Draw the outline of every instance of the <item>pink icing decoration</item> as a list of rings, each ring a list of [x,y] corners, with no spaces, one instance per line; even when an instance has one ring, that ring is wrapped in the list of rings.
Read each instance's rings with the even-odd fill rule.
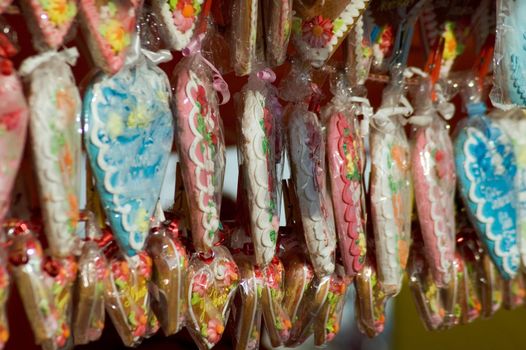
[[[424,242],[424,248],[437,286],[441,287],[449,282],[449,268],[454,256],[455,247],[454,196],[456,178],[455,173],[453,149],[447,130],[441,121],[436,118],[432,125],[416,129],[414,137],[415,140],[412,153],[412,169],[416,202],[421,229]]]
[[[329,120],[327,137],[328,161],[334,210],[341,254],[347,275],[354,275],[362,269],[364,262],[364,250],[358,244],[358,239],[364,240],[363,231],[364,233],[361,198],[362,190],[361,178],[348,179],[348,160],[344,147],[352,154],[353,160],[358,158],[356,162],[357,167],[356,171],[361,174],[362,163],[361,158],[362,154],[361,141],[352,138],[357,135],[353,132],[354,127],[349,122],[343,113],[335,113]]]
[[[45,11],[41,5],[39,0],[23,0],[23,6],[31,11],[33,16],[32,21],[35,21],[36,25],[40,31],[45,44],[53,49],[57,49],[62,45],[63,41],[71,26],[75,17],[73,16],[59,25],[55,25],[49,18],[49,13]],[[76,4],[75,0],[65,0],[63,1],[69,5]],[[75,6],[75,14],[76,12],[76,5]]]
[[[198,78],[198,74],[194,70],[186,68],[178,71],[175,87],[176,113],[178,139],[178,150],[182,165],[182,173],[191,215],[191,225],[194,247],[199,251],[208,251],[213,245],[214,238],[219,226],[220,190],[223,179],[224,153],[224,144],[220,127],[220,121],[217,114],[218,107],[215,98],[211,98],[208,92],[212,89]],[[201,134],[206,132],[206,136]]]
[[[28,118],[28,109],[19,78],[14,74],[4,75],[0,74],[0,224],[3,220],[9,207],[9,198],[17,173],[21,160],[25,143]]]
[[[103,69],[107,70],[112,74],[117,72],[124,64],[129,47],[135,30],[137,10],[142,1],[138,0],[121,1],[107,0],[99,2],[96,0],[80,0],[79,5],[83,15],[86,28],[89,33],[88,44],[94,58]],[[99,29],[102,24],[103,6],[111,3],[114,4],[117,12],[113,18],[120,22],[123,26],[125,33],[130,36],[130,42],[125,48],[118,52],[114,51],[107,39],[102,36]]]

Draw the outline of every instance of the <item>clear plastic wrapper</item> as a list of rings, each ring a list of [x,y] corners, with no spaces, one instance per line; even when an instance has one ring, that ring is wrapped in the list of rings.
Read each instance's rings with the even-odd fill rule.
[[[275,94],[274,88],[270,83],[276,78],[271,70],[265,70],[251,76],[248,83],[236,98],[239,124],[238,130],[240,136],[238,142],[240,168],[244,186],[240,189],[245,192],[249,215],[248,220],[253,243],[256,265],[265,266],[271,262],[275,254],[279,225],[278,185],[276,173],[276,147],[279,146],[276,141],[277,133],[281,131],[276,126],[277,116],[272,113],[278,112],[271,104]]]
[[[200,22],[204,19],[202,15],[206,0],[154,0],[152,3],[152,8],[162,23],[162,28],[163,38],[169,49],[178,50],[184,49],[190,42],[194,36]]]
[[[10,34],[14,34],[12,29],[0,22],[0,63],[3,68],[0,75],[0,163],[5,165],[0,168],[0,223],[2,223],[9,209],[11,192],[13,188],[25,145],[27,125],[29,120],[29,112],[24,93],[22,84],[15,69],[9,57],[15,55],[17,51],[15,43]]]
[[[365,165],[365,152],[358,117],[360,110],[359,104],[353,104],[353,99],[345,90],[339,90],[329,104],[323,109],[322,114],[324,120],[327,152],[329,179],[340,253],[347,276],[354,276],[364,266],[366,250],[365,225],[366,224],[365,195],[363,174]]]
[[[252,258],[242,254],[236,254],[235,258],[240,274],[240,282],[237,295],[232,304],[231,317],[229,325],[233,328],[232,333],[234,344],[234,349],[239,350],[252,350],[259,349],[261,330],[262,311],[261,306],[262,290],[261,279],[256,277],[259,272],[252,262]]]
[[[22,64],[20,71],[29,86],[30,132],[35,165],[34,169],[37,177],[45,231],[51,255],[55,257],[65,257],[75,252],[79,243],[76,231],[79,218],[79,208],[81,149],[80,121],[81,99],[70,66],[74,65],[79,52],[74,48],[59,52],[49,52],[28,58]]]
[[[435,330],[439,329],[443,322],[446,312],[441,300],[440,289],[436,284],[432,274],[431,265],[426,258],[424,249],[424,245],[421,238],[418,239],[414,238],[411,246],[407,269],[409,280],[409,285],[415,306],[424,325],[427,330]],[[452,264],[449,268],[453,269]]]
[[[32,35],[34,47],[39,51],[56,50],[62,46],[65,38],[72,26],[78,10],[78,4],[77,0],[63,0],[59,3],[51,1],[39,0],[21,0],[20,4]]]
[[[272,67],[282,65],[286,58],[287,50],[291,32],[293,8],[293,0],[271,0],[263,2],[263,14],[265,33],[265,46],[266,62]]]
[[[208,252],[213,245],[220,225],[219,217],[225,165],[225,148],[221,117],[219,113],[219,103],[216,92],[220,78],[216,74],[213,79],[211,64],[203,58],[197,48],[195,52],[191,53],[179,62],[174,71],[172,83],[174,94],[172,102],[175,116],[177,134],[176,141],[182,167],[182,173],[190,214],[190,223],[193,245],[198,252]]]
[[[153,265],[153,271],[152,282],[149,287],[152,300],[151,299],[152,308],[160,322],[163,332],[167,336],[177,333],[182,328],[184,324],[187,307],[185,291],[185,285],[186,271],[188,267],[189,261],[185,246],[181,242],[180,235],[185,236],[184,227],[181,219],[176,218],[172,220],[160,223],[158,226],[153,228],[147,240],[146,249],[152,259]]]
[[[467,78],[464,87],[464,101],[469,116],[457,125],[455,141],[455,155],[457,176],[459,183],[459,191],[466,207],[470,219],[502,277],[506,280],[510,280],[516,275],[520,265],[520,256],[518,244],[517,205],[517,194],[515,187],[517,164],[511,141],[502,129],[486,115],[486,106],[481,100],[478,80]]]
[[[371,44],[365,28],[364,18],[361,16],[356,23],[346,40],[346,45],[344,46],[345,58],[345,71],[349,84],[354,87],[364,85],[368,77],[372,62],[373,57]]]
[[[315,277],[304,293],[304,298],[298,310],[298,318],[293,326],[287,346],[292,347],[302,344],[310,337],[313,332],[317,318],[322,316],[320,316],[328,297],[331,283],[331,275],[326,275],[322,277]]]
[[[261,298],[263,319],[264,319],[266,329],[273,347],[276,347],[285,344],[289,339],[292,326],[289,316],[283,306],[285,291],[284,284],[285,274],[284,267],[280,260],[276,257],[266,266],[261,269],[262,279],[262,293]]]
[[[142,250],[150,228],[150,219],[154,212],[172,147],[174,133],[170,86],[167,76],[145,55],[138,53],[137,61],[130,64],[113,76],[102,73],[94,77],[87,88],[84,97],[83,115],[85,120],[85,130],[84,137],[87,153],[101,202],[118,244],[126,255],[131,256]],[[156,58],[156,62],[168,61],[172,56],[163,52]]]
[[[456,183],[455,168],[453,146],[449,134],[449,127],[436,111],[431,98],[431,81],[427,78],[423,78],[421,83],[414,95],[415,112],[408,122],[413,122],[413,129],[411,135],[411,170],[417,211],[424,244],[425,254],[429,262],[429,266],[437,287],[443,287],[448,284],[451,277],[451,265],[455,249],[455,208],[454,204]]]
[[[72,308],[72,289],[76,278],[77,266],[74,258],[55,259],[44,256],[41,245],[25,224],[21,224],[14,228],[10,239],[9,258],[12,273],[17,286],[37,344],[42,346],[43,350],[54,350],[71,348],[72,342],[70,325]]]
[[[398,107],[400,96],[388,87],[384,92],[382,105],[373,117],[370,132],[371,176],[370,180],[371,216],[374,230],[377,270],[380,286],[386,295],[393,295],[398,293],[401,287],[402,273],[408,258],[410,242],[410,230],[412,207],[412,193],[410,157],[410,147],[402,124],[399,118],[412,113],[412,109],[406,99],[402,98],[403,106]]]
[[[524,62],[526,55],[524,48],[524,33],[526,30],[526,26],[523,19],[526,14],[526,3],[521,1],[505,0],[497,0],[497,25],[495,47],[493,59],[494,74],[493,77],[493,87],[491,93],[491,98],[493,105],[503,109],[509,109],[515,106],[522,107],[526,106],[526,87],[525,83],[526,69]]]
[[[95,65],[110,74],[114,74],[122,68],[125,62],[128,51],[132,44],[136,35],[136,24],[138,15],[142,4],[142,0],[104,0],[100,1],[92,0],[79,0],[79,8],[82,30]]]
[[[140,252],[136,255],[132,257],[127,257],[116,249],[112,253],[110,250],[109,264],[111,271],[110,276],[105,281],[105,307],[108,314],[124,345],[129,347],[138,345],[144,337],[148,336],[152,329],[155,329],[157,321],[150,309],[150,297],[148,291],[148,284],[150,283],[152,274],[152,259],[144,252]]]
[[[298,199],[305,239],[311,261],[318,277],[329,276],[334,270],[334,256],[336,245],[336,238],[332,205],[327,189],[325,163],[325,148],[321,126],[316,114],[308,110],[306,104],[299,103],[290,106],[288,121],[288,138],[292,175]]]
[[[518,234],[522,266],[526,267],[526,140],[523,135],[526,135],[526,122],[525,115],[522,109],[517,108],[507,111],[494,110],[489,117],[496,121],[500,127],[504,130],[511,140],[517,163],[517,170],[515,182],[515,188],[518,198],[517,208],[519,236]]]
[[[505,309],[512,310],[517,308],[523,306],[525,302],[526,292],[526,285],[523,274],[518,274],[515,278],[509,281],[503,281],[503,305]]]
[[[216,246],[212,250],[211,256],[207,257],[197,252],[191,257],[187,275],[186,300],[188,307],[188,318],[186,326],[192,337],[200,349],[209,349],[216,345],[221,339],[230,313],[231,302],[238,288],[240,277],[238,268],[231,255],[224,246]]]
[[[258,63],[263,62],[263,22],[261,16],[261,2],[257,0],[233,0],[231,14],[232,14],[231,35],[231,47],[232,51],[231,58],[235,73],[239,76],[243,76],[252,73],[257,67]]]
[[[388,298],[380,286],[377,272],[373,262],[374,258],[367,257],[366,262],[363,268],[357,275],[354,280],[354,285],[356,290],[355,311],[358,327],[362,333],[366,334],[370,338],[374,337],[383,332],[385,323],[385,305]]]
[[[105,320],[104,290],[105,286],[105,282],[109,277],[110,272],[106,258],[101,249],[96,241],[101,238],[101,233],[93,215],[88,213],[86,223],[86,241],[84,242],[78,262],[78,278],[75,286],[74,301],[75,307],[72,327],[75,345],[86,344],[90,342],[98,340],[102,334]]]
[[[348,284],[348,279],[344,275],[342,266],[337,266],[337,269],[342,270],[334,273],[331,277],[329,290],[324,304],[316,318],[313,325],[314,333],[314,342],[316,346],[321,346],[333,340],[335,336],[339,333],[343,310],[346,299],[346,295]]]
[[[296,47],[303,58],[315,67],[322,67],[336,50],[345,38],[365,9],[370,1],[366,0],[348,0],[312,1],[303,0],[294,2],[294,9],[297,17],[293,18],[293,40]]]

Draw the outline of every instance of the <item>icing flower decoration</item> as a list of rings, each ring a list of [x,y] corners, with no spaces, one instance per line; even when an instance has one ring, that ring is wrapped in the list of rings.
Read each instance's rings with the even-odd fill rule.
[[[302,27],[303,38],[311,47],[316,48],[322,48],[326,46],[332,38],[334,33],[334,27],[332,21],[328,18],[324,18],[320,15],[314,17],[310,20],[304,23]]]
[[[169,0],[170,9],[173,13],[173,19],[174,23],[178,30],[184,33],[190,29],[191,29],[196,20],[197,16],[201,12],[201,7],[198,1],[192,0]]]
[[[17,109],[17,111],[2,114],[0,118],[0,129],[5,129],[6,131],[10,131],[16,129],[18,125],[20,118],[21,111]]]
[[[205,295],[208,284],[208,276],[206,273],[202,273],[196,276],[195,276],[193,281],[192,288],[192,292],[195,293],[201,297]]]
[[[129,46],[130,42],[130,35],[123,26],[121,22],[115,19],[108,19],[107,21],[101,24],[99,30],[101,35],[106,39],[109,44],[111,48],[115,53],[119,53]]]
[[[77,12],[77,7],[75,1],[61,0],[41,0],[40,3],[42,7],[47,14],[49,19],[52,24],[58,27],[72,20],[75,16]]]
[[[215,319],[211,319],[208,323],[208,327],[206,333],[207,338],[210,343],[215,344],[219,342],[221,338],[224,331],[224,326],[219,320]]]
[[[199,105],[201,115],[206,116],[208,113],[208,103],[205,88],[201,85],[199,85],[197,89],[196,100]]]

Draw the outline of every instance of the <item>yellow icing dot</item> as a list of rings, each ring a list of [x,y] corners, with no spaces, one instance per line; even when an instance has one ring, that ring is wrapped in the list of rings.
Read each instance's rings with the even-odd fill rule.
[[[115,113],[111,113],[108,119],[107,128],[109,135],[112,139],[114,139],[121,135],[123,133],[124,127],[123,122],[120,116],[121,115],[119,115]]]

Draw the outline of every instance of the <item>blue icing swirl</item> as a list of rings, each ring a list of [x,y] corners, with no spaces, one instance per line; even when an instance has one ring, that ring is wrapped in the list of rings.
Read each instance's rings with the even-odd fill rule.
[[[141,59],[138,63],[130,67],[125,68],[113,76],[98,75],[89,86],[84,97],[84,116],[86,123],[85,141],[90,162],[104,209],[118,243],[126,254],[132,256],[142,249],[149,230],[149,221],[159,196],[173,141],[173,118],[170,106],[170,87],[166,74],[145,59]]]

